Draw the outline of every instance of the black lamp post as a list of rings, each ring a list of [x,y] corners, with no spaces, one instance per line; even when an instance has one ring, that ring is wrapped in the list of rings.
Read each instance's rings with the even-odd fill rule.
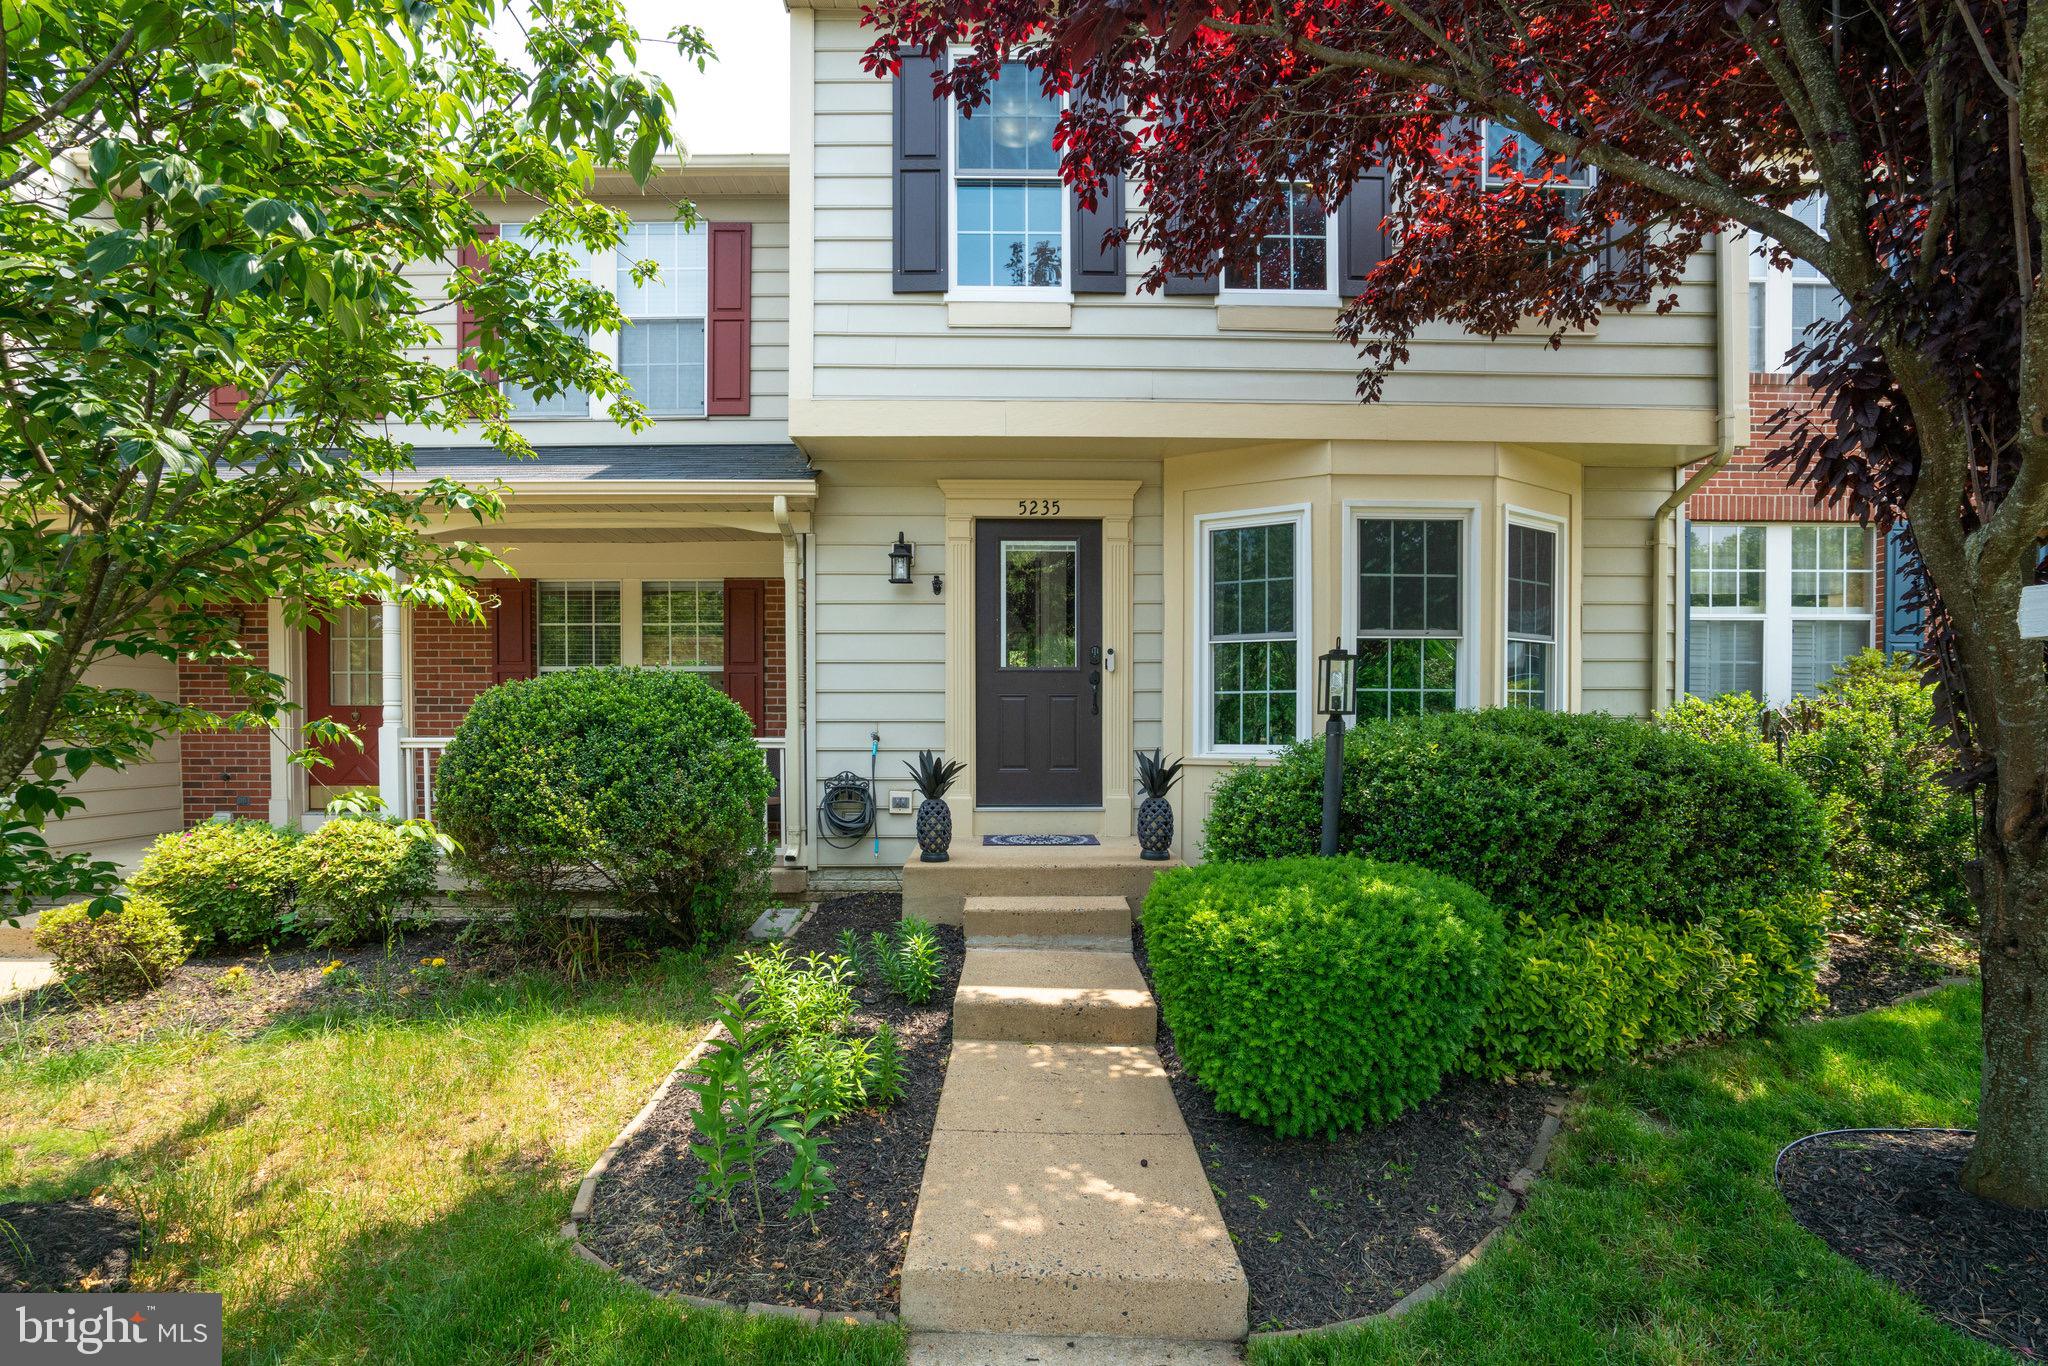
[[[914,552],[913,548],[900,531],[895,542],[888,553],[889,561],[889,582],[893,584],[906,585],[910,583]]]
[[[1342,778],[1342,754],[1345,717],[1356,714],[1356,657],[1344,648],[1340,640],[1331,651],[1319,657],[1318,665],[1317,710],[1327,716],[1321,854],[1333,858],[1338,852]]]

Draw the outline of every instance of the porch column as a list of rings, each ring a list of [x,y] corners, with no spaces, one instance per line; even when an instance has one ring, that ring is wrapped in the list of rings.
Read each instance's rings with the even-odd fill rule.
[[[287,625],[282,600],[271,599],[266,606],[267,667],[284,680],[284,701],[292,706],[273,729],[270,750],[270,792],[267,819],[275,825],[297,825],[307,811],[307,769],[289,760],[301,748],[302,709],[306,696],[300,633]]]
[[[409,777],[405,770],[405,754],[401,746],[404,721],[404,638],[402,608],[395,594],[385,594],[381,601],[381,719],[378,735],[378,790],[387,814],[406,817],[412,816]]]

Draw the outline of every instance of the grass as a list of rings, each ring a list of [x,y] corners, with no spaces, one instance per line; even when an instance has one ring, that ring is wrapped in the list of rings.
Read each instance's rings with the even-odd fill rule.
[[[1449,1293],[1398,1321],[1345,1334],[1264,1345],[1252,1355],[1257,1366],[1306,1366],[1310,1363],[1692,1362],[2011,1362],[2009,1357],[1939,1325],[1903,1294],[1858,1270],[1793,1222],[1771,1185],[1772,1160],[1782,1144],[1809,1131],[1851,1126],[1971,1126],[1978,1094],[1979,1006],[1975,988],[1956,988],[1904,1005],[1617,1071],[1591,1083],[1526,1211]]]
[[[401,1013],[344,1003],[240,1042],[200,1031],[65,1052],[46,1048],[29,1028],[0,1050],[0,1200],[59,1198],[111,1187],[143,1210],[151,1236],[135,1273],[138,1286],[214,1290],[224,1295],[229,1360],[253,1362],[897,1362],[903,1348],[893,1329],[830,1329],[681,1309],[576,1258],[557,1234],[582,1173],[702,1029],[710,990],[703,965],[679,961],[573,986],[545,974],[465,984]]]

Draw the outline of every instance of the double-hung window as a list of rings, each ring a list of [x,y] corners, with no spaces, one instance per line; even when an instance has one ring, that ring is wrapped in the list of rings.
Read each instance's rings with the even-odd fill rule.
[[[1583,199],[1594,183],[1594,168],[1554,156],[1532,141],[1499,124],[1488,121],[1484,126],[1484,146],[1483,187],[1493,189],[1519,183],[1557,196],[1566,217],[1576,217]]]
[[[1506,703],[1550,711],[1558,708],[1560,695],[1558,575],[1559,571],[1559,534],[1555,526],[1510,518],[1507,531],[1505,626]]]
[[[1362,719],[1454,711],[1460,702],[1465,630],[1465,519],[1461,517],[1403,515],[1362,517],[1356,524],[1358,552],[1357,604],[1358,704]]]
[[[1841,294],[1811,265],[1797,260],[1786,270],[1771,269],[1766,250],[1760,247],[1750,255],[1750,293],[1749,360],[1751,371],[1761,373],[1783,372],[1790,350],[1804,339],[1810,327],[1842,317],[1847,306]],[[1787,212],[1806,226],[1825,234],[1826,198],[1816,194],[1792,206]]]
[[[570,389],[544,396],[530,389],[507,381],[503,387],[514,418],[553,417],[589,417],[591,408],[590,396],[580,389]],[[528,237],[521,224],[505,224],[501,229],[501,240],[519,245],[531,252],[561,251],[577,263],[585,276],[591,275],[592,265],[588,252],[576,243],[556,243]]]
[[[1059,154],[1052,143],[1060,112],[1060,101],[1042,94],[1037,74],[1021,63],[1010,63],[989,87],[989,102],[978,107],[954,109],[954,284],[963,289],[1064,291],[1067,229],[1066,198],[1059,176]]]
[[[1279,187],[1283,200],[1267,231],[1259,239],[1256,255],[1247,267],[1226,266],[1221,288],[1226,292],[1292,295],[1335,295],[1329,213],[1304,184],[1294,183]]]
[[[651,580],[640,583],[642,658],[643,665],[693,671],[705,676],[714,686],[721,686],[725,652],[724,587],[722,581]]]
[[[1307,656],[1301,638],[1307,619],[1306,511],[1294,510],[1197,519],[1197,542],[1201,558],[1200,651],[1203,752],[1215,754],[1264,754],[1301,737]]]
[[[1875,625],[1874,539],[1868,527],[1843,523],[1740,525],[1694,523],[1688,527],[1688,582],[1687,691],[1701,697],[1744,692],[1772,705],[1815,694],[1847,659],[1872,645]]]
[[[637,398],[655,416],[702,416],[705,412],[706,376],[706,324],[708,293],[707,232],[671,221],[632,223],[617,257],[615,290],[627,324],[619,339],[619,369]],[[634,279],[635,264],[648,261],[657,266],[657,273],[643,284]]]
[[[621,662],[621,594],[618,582],[540,580],[537,586],[538,668],[548,671],[595,665],[615,665]]]

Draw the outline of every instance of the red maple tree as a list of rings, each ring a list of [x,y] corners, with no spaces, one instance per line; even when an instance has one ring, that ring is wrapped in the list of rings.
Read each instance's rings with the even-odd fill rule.
[[[870,70],[891,71],[905,51],[945,58],[934,91],[978,104],[1005,57],[1030,63],[1048,91],[1069,96],[1058,134],[1065,179],[1089,200],[1117,173],[1138,187],[1145,210],[1123,231],[1150,260],[1146,284],[1240,263],[1281,210],[1274,186],[1297,182],[1334,205],[1368,174],[1389,176],[1392,249],[1340,317],[1339,333],[1361,348],[1363,397],[1374,400],[1423,322],[1448,321],[1496,337],[1535,317],[1560,336],[1612,309],[1671,308],[1684,266],[1713,233],[1740,226],[1781,264],[1806,262],[1845,296],[1845,317],[1809,333],[1793,364],[1820,392],[1828,420],[1787,440],[1781,463],[1815,493],[1883,526],[1908,522],[1930,617],[1928,657],[1957,730],[1960,778],[1979,791],[1979,858],[1971,870],[1984,968],[1984,1070],[1979,1136],[1964,1182],[1975,1193],[2026,1207],[2048,1207],[2048,665],[2016,626],[2020,588],[2040,581],[2048,520],[2048,302],[2039,278],[2048,177],[2048,21],[2019,0],[1623,0],[1505,5],[1475,0],[870,0]],[[1818,191],[1827,197],[1820,231],[1789,210]]]

